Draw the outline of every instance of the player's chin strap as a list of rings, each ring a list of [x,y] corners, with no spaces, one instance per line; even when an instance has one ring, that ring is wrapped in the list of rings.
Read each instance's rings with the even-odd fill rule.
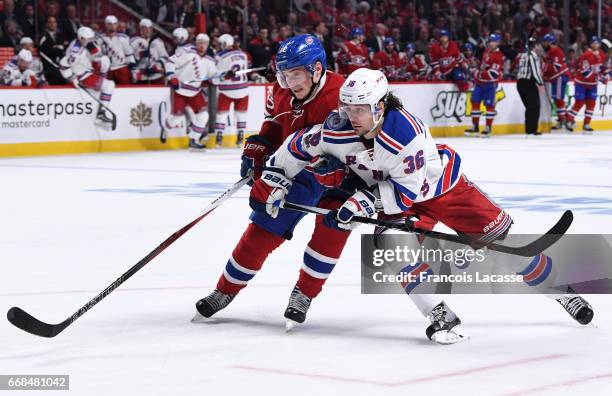
[[[413,226],[412,222],[401,224],[371,218],[356,216],[352,217],[351,222],[355,222],[383,227],[411,233],[417,233],[429,237],[479,248],[485,247],[489,249],[509,254],[526,257],[532,257],[538,255],[558,241],[565,233],[569,228],[573,220],[573,216],[572,212],[568,210],[562,215],[560,219],[549,231],[530,243],[524,246],[514,247],[493,243],[483,243],[476,237],[463,234],[455,235],[421,229]],[[284,201],[279,204],[281,208],[292,210],[305,213],[309,213],[326,216],[331,211],[323,208],[308,206]]]
[[[326,72],[325,69],[323,69],[320,76],[319,81],[315,83],[314,80],[314,71],[311,78],[312,84],[311,88],[308,93],[304,98],[305,99],[299,99],[290,91],[295,100],[299,102],[304,103],[308,101],[319,85],[323,77]]]

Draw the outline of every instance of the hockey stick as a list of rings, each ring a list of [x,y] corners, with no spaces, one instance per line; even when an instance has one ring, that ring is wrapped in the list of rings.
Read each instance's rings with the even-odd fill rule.
[[[79,84],[75,85],[75,86],[86,92],[94,101],[98,103],[99,106],[107,110],[111,114],[112,120],[112,130],[116,130],[117,119],[116,115],[109,107],[105,105],[85,88]],[[54,61],[44,54],[45,53],[40,52],[41,57],[45,59],[45,60],[59,71],[60,71],[60,67]]]
[[[200,216],[173,234],[131,268],[113,282],[95,297],[62,322],[57,324],[48,324],[37,319],[18,307],[12,307],[7,313],[7,319],[15,326],[25,331],[38,336],[51,338],[57,335],[84,314],[152,260],[219,206],[247,183],[250,179],[250,175],[243,178],[234,184],[216,199],[204,210]]]
[[[115,113],[107,106],[104,104],[90,92],[89,91],[89,90],[84,87],[79,83],[78,82],[78,87],[82,90],[86,92],[93,100],[97,102],[100,107],[108,111],[111,115],[111,128],[113,131],[116,130],[117,122],[117,117]]]
[[[555,243],[563,236],[570,226],[573,220],[573,215],[571,211],[567,210],[553,227],[549,231],[532,242],[526,245],[518,247],[512,247],[495,243],[484,243],[468,235],[462,234],[455,235],[415,228],[407,224],[398,224],[371,218],[355,216],[352,221],[360,223],[373,225],[406,232],[422,234],[434,238],[472,246],[485,246],[489,249],[509,254],[527,257],[532,257],[537,255],[551,246]],[[291,203],[286,201],[281,204],[283,208],[301,212],[322,215],[326,215],[331,210]]]
[[[605,108],[608,103],[607,88],[608,90],[608,82],[606,82],[604,90],[604,94],[601,100],[601,117],[604,117],[605,113]],[[604,100],[605,98],[605,102],[604,104]]]

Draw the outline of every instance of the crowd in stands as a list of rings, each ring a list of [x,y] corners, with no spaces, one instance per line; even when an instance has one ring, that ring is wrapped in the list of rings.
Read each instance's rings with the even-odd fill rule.
[[[218,49],[218,37],[226,33],[234,36],[236,45],[249,52],[254,67],[269,65],[280,42],[296,34],[309,33],[316,35],[324,44],[328,57],[328,68],[346,73],[360,61],[373,68],[384,69],[390,80],[439,79],[432,67],[432,43],[439,42],[442,31],[462,49],[480,56],[486,47],[486,40],[492,32],[501,35],[500,48],[505,57],[504,78],[513,78],[512,60],[524,49],[527,37],[542,38],[550,32],[561,45],[566,41],[563,35],[563,0],[488,0],[447,0],[431,1],[409,0],[337,0],[333,2],[321,0],[298,0],[282,2],[270,0],[202,0],[202,10],[207,16],[207,32],[211,40],[211,49]],[[27,46],[41,56],[46,81],[51,84],[66,83],[51,62],[57,63],[83,23],[79,18],[76,5],[68,0],[36,2],[29,0],[0,0],[0,47],[13,48],[15,54]],[[194,0],[127,0],[125,4],[170,32],[177,27],[185,27],[195,36],[196,9]],[[597,34],[597,0],[570,1],[569,35],[566,56],[570,66],[588,47],[590,38]],[[601,38],[612,40],[612,0],[603,0]],[[132,37],[139,34],[138,21],[119,20],[117,32]],[[104,24],[87,21],[87,25],[97,33],[105,32]],[[355,55],[349,49],[353,44],[359,49]],[[167,41],[168,51],[172,53],[172,43]]]

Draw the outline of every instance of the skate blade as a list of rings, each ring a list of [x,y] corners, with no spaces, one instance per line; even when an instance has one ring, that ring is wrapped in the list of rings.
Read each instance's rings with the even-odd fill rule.
[[[460,324],[449,331],[445,330],[438,331],[432,335],[432,341],[438,344],[445,345],[455,344],[469,340],[470,338],[462,329]]]
[[[286,333],[290,333],[299,323],[291,320],[287,320],[286,323],[285,327],[285,331]]]
[[[593,135],[593,132],[591,131],[583,131],[582,134],[585,135]]]
[[[197,312],[193,318],[191,319],[191,323],[200,323],[206,321],[207,318],[206,318],[198,312]]]
[[[95,121],[94,124],[98,127],[105,130],[109,131],[112,129],[112,125],[109,123],[102,121]]]

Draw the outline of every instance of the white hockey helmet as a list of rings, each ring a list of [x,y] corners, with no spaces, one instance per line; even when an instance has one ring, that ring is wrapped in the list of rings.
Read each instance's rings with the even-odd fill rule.
[[[94,39],[95,35],[94,31],[91,28],[83,26],[78,29],[77,34],[78,39],[82,42],[86,42]]]
[[[348,118],[346,112],[342,110],[343,106],[358,105],[369,105],[372,113],[374,124],[373,130],[378,124],[382,118],[382,113],[378,107],[378,103],[384,99],[389,91],[389,85],[386,77],[380,70],[372,70],[365,68],[360,68],[349,75],[341,87],[339,95],[340,99],[340,111],[342,115]]]
[[[195,41],[198,42],[210,42],[210,39],[208,35],[204,33],[201,33],[197,35]]]
[[[233,47],[234,43],[234,39],[232,35],[228,34],[224,34],[219,37],[219,43],[221,47],[221,49],[229,48]]]
[[[107,15],[105,18],[105,24],[117,24],[118,22],[118,20],[116,16],[112,15]]]
[[[32,61],[33,57],[32,58],[32,54],[29,50],[25,49],[21,49],[18,54],[18,59],[28,63]]]
[[[32,39],[29,37],[24,36],[24,37],[21,38],[20,43],[21,46],[28,44],[34,44]]]
[[[182,44],[184,43],[188,40],[189,34],[189,32],[184,28],[180,27],[175,29],[174,29],[172,33],[173,37],[178,44]]]
[[[142,18],[139,24],[140,27],[149,28],[151,28],[153,25],[152,21],[150,19],[144,18],[143,20]]]

